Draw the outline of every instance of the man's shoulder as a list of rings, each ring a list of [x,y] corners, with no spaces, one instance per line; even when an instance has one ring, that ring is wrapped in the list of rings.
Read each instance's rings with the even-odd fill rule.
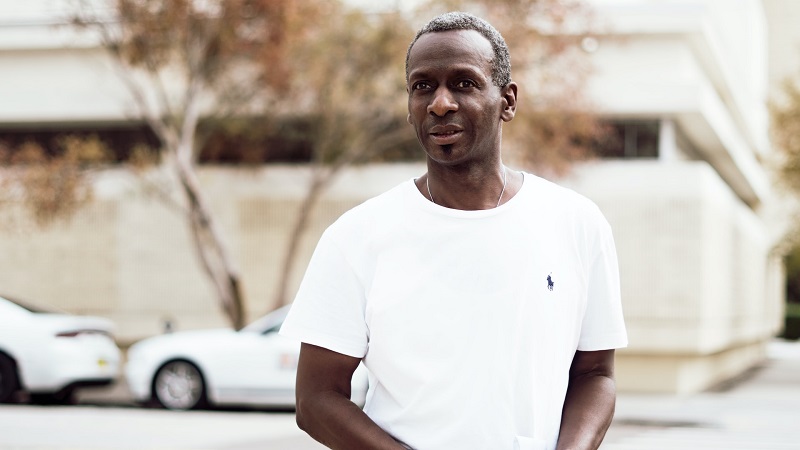
[[[537,202],[546,203],[553,210],[557,210],[568,211],[580,214],[585,214],[591,216],[602,215],[599,208],[595,202],[585,195],[578,192],[571,188],[553,181],[548,180],[532,174],[526,173],[525,183],[530,182],[530,186],[533,195],[531,197]]]
[[[370,198],[349,210],[342,215],[341,219],[355,219],[376,216],[381,216],[384,214],[400,210],[403,204],[406,193],[411,182],[407,180],[376,196]]]
[[[390,223],[400,214],[404,207],[405,197],[410,185],[414,184],[407,180],[376,196],[371,198],[343,213],[329,228],[329,232],[344,233],[360,233],[386,222]]]

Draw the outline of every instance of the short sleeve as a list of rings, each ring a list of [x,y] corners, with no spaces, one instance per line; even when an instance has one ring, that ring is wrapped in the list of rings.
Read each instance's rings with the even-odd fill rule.
[[[314,252],[291,309],[280,331],[282,335],[353,357],[363,358],[367,349],[368,335],[364,315],[366,301],[364,287],[356,272],[335,240],[330,228],[323,235]]]
[[[578,346],[578,350],[585,351],[605,350],[626,347],[628,342],[623,315],[621,301],[619,273],[617,256],[612,232],[608,222],[600,215],[600,222],[597,226],[597,236],[594,242],[591,261],[588,267],[587,306],[584,314]]]

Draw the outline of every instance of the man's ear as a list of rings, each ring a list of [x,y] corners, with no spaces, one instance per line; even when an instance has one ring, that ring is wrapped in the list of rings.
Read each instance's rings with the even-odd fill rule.
[[[503,104],[503,109],[501,115],[501,119],[506,122],[510,121],[514,118],[517,104],[517,98],[518,88],[516,82],[509,82],[505,87],[501,88],[501,92]]]
[[[411,118],[410,112],[407,116],[407,121],[410,125],[411,123],[412,125]]]

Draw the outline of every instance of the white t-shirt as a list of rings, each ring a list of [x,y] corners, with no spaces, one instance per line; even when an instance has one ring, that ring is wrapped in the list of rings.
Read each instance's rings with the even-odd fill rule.
[[[495,209],[472,211],[448,209],[426,200],[411,179],[349,211],[327,229],[316,248],[292,308],[280,333],[349,356],[362,358],[371,375],[365,411],[372,420],[397,439],[418,450],[555,449],[571,363],[576,349],[585,351],[618,348],[628,345],[621,308],[617,259],[610,227],[595,204],[577,193],[526,173],[522,188],[512,199]]]

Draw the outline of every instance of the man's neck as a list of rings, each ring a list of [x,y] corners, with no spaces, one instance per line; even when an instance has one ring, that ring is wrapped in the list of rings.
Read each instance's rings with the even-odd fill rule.
[[[522,183],[521,173],[506,168],[500,161],[490,166],[479,167],[473,166],[468,168],[458,167],[444,167],[429,163],[427,174],[417,180],[417,187],[424,196],[438,205],[461,210],[482,210],[494,208],[505,202],[517,193]]]

